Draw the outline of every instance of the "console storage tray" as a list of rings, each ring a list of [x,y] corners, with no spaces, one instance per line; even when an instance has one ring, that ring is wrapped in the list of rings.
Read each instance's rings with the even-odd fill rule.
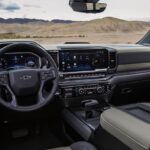
[[[150,104],[146,103],[148,104],[144,103],[146,104],[142,103],[144,104],[135,104],[122,107],[120,108],[122,109],[131,115],[133,115],[133,116],[138,118],[139,119],[144,121],[145,122],[150,123]]]

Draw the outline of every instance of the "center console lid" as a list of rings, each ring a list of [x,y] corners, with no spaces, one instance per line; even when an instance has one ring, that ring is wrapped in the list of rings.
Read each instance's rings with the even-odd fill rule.
[[[150,104],[146,103],[141,103],[143,104],[138,104],[130,105],[118,108],[113,108],[113,107],[103,112],[101,116],[100,123],[103,129],[121,142],[128,147],[133,150],[149,150],[150,148]]]

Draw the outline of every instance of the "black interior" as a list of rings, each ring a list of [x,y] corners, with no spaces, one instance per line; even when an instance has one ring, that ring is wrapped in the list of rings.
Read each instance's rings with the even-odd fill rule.
[[[150,59],[149,58],[150,51],[147,52],[148,47],[141,46],[140,58],[135,46],[130,53],[126,51],[121,52],[113,47],[96,46],[80,44],[72,44],[56,47],[56,50],[46,49],[33,42],[5,42],[0,44],[0,100],[0,149],[7,150],[22,150],[45,150],[51,148],[67,146],[77,141],[88,141],[94,144],[101,150],[105,149],[103,145],[107,140],[104,131],[101,130],[100,123],[100,116],[102,112],[108,109],[112,106],[119,107],[130,104],[146,102],[149,102],[150,94],[150,71],[148,67],[143,66],[144,63],[149,63]],[[109,141],[112,146],[108,145],[107,150],[115,148],[116,139],[110,136]],[[141,112],[142,116],[149,113],[138,109],[135,109],[128,112],[134,115],[136,110]],[[118,148],[122,149],[126,149],[126,146],[119,142]],[[17,98],[17,106],[13,102],[13,95]],[[133,57],[137,58],[133,64],[137,63],[132,70]],[[44,96],[40,96],[40,90]],[[19,60],[16,63],[15,59]]]

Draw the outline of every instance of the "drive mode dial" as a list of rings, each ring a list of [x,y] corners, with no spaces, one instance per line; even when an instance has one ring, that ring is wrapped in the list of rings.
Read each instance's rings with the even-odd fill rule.
[[[84,88],[79,88],[79,95],[84,95],[86,92]]]
[[[103,94],[105,91],[105,87],[103,86],[98,86],[97,89],[97,93],[99,94]]]

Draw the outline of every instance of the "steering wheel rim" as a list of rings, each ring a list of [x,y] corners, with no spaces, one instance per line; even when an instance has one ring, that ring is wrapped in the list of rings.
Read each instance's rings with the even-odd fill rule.
[[[5,86],[10,93],[12,97],[12,101],[10,102],[6,102],[1,96],[0,99],[0,104],[12,110],[23,112],[28,112],[37,110],[43,107],[49,103],[50,102],[51,102],[56,92],[58,84],[59,77],[58,72],[57,66],[53,59],[43,47],[36,45],[24,43],[14,43],[16,44],[11,44],[5,47],[0,50],[0,57],[6,53],[9,53],[15,51],[13,50],[17,50],[20,52],[26,50],[27,52],[31,52],[43,57],[45,57],[48,62],[49,62],[51,67],[47,69],[24,69],[5,71],[1,71],[0,74],[0,85]],[[15,80],[15,76],[18,73],[20,75],[18,79],[16,79],[17,81],[21,82],[21,80],[25,77],[32,77],[33,74],[33,76],[32,80],[34,80],[34,78],[37,78],[36,82],[39,78],[40,84],[37,95],[37,103],[32,105],[26,106],[19,106],[17,103],[17,98],[16,94],[13,89],[11,79]],[[42,91],[44,87],[45,83],[45,82],[49,81],[50,79],[52,82],[52,87],[50,92],[47,97],[44,98],[42,94]],[[32,82],[31,80],[27,82]],[[23,81],[26,82],[28,81]],[[23,75],[24,72],[24,76]]]

